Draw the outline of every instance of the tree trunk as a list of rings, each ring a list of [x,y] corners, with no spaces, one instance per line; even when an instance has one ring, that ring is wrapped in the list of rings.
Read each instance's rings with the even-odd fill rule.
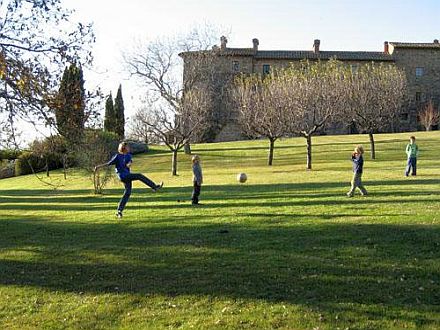
[[[177,149],[173,149],[175,150],[172,150],[172,175],[175,176],[177,175],[177,154],[178,150]]]
[[[274,151],[274,147],[275,139],[270,138],[269,140],[270,142],[269,150],[268,161],[268,165],[271,166],[272,166],[273,162]]]
[[[376,159],[375,148],[375,143],[373,133],[369,133],[370,144],[371,152],[371,159]]]
[[[46,176],[49,177],[50,176],[49,171],[49,167],[48,160],[46,157],[45,161],[46,165],[45,163],[46,167]]]
[[[188,142],[184,144],[184,151],[186,155],[190,155],[191,153],[191,146],[189,142]]]
[[[67,155],[63,155],[62,160],[63,158],[63,170],[64,178],[66,181],[67,177]]]
[[[307,170],[311,170],[312,168],[312,136],[308,134],[309,135],[305,136],[307,143]]]

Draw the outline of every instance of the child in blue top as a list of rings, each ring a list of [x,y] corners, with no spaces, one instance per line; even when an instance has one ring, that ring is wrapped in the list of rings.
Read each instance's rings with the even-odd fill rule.
[[[362,195],[365,196],[367,195],[367,191],[363,185],[362,181],[363,167],[364,160],[363,159],[364,148],[360,145],[358,145],[354,150],[354,151],[351,158],[353,167],[353,175],[351,183],[351,188],[349,192],[347,194],[348,197],[353,197],[354,193],[357,187],[360,190]]]
[[[115,154],[107,163],[95,166],[95,172],[100,168],[108,166],[115,165],[115,170],[120,180],[120,181],[124,183],[125,189],[124,193],[118,205],[117,212],[116,216],[121,219],[123,215],[122,213],[129,198],[131,194],[132,186],[132,181],[138,180],[142,182],[151,188],[155,191],[163,187],[163,182],[160,182],[158,186],[152,181],[146,177],[142,174],[138,173],[131,173],[130,168],[132,164],[132,156],[131,156],[128,143],[124,142],[120,142],[118,149],[118,154]]]

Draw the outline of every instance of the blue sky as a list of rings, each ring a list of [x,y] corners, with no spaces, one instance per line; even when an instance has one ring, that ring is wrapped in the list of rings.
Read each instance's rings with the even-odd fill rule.
[[[134,40],[150,40],[162,35],[171,35],[186,30],[191,26],[205,22],[217,25],[231,31],[228,45],[232,47],[250,47],[252,38],[257,37],[260,42],[260,49],[311,49],[314,39],[321,39],[321,50],[383,50],[383,41],[430,42],[435,38],[440,39],[440,0],[305,0],[146,0],[64,0],[65,5],[76,10],[77,20],[94,22],[97,39],[94,49],[96,64],[95,71],[86,73],[85,79],[90,87],[101,86],[104,92],[113,91],[114,95],[119,83],[123,83],[123,91],[128,116],[132,115],[137,105],[137,100],[142,91],[124,73],[121,66],[121,51],[131,45]]]

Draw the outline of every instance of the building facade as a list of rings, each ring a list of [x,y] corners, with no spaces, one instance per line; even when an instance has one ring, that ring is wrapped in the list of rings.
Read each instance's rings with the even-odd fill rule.
[[[272,69],[286,67],[293,63],[305,60],[315,61],[320,60],[328,60],[334,58],[354,67],[370,62],[387,63],[395,65],[405,73],[407,80],[408,92],[407,96],[408,100],[407,104],[401,113],[399,122],[393,130],[397,131],[410,131],[419,129],[418,112],[426,106],[427,102],[432,101],[437,109],[440,102],[440,41],[436,39],[431,43],[419,43],[385,42],[383,50],[378,52],[366,51],[325,51],[320,49],[320,40],[314,40],[312,50],[259,50],[259,39],[252,39],[252,47],[246,48],[227,48],[227,37],[221,37],[220,46],[214,46],[211,52],[215,55],[215,63],[218,81],[222,81],[226,84],[230,83],[235,75],[242,74],[269,73]],[[242,139],[241,131],[238,121],[238,115],[229,102],[225,102],[221,97],[213,99],[211,112],[216,114],[217,121],[212,130],[213,134],[207,140],[214,141],[228,141]],[[184,69],[192,64],[192,52],[180,54],[184,60]],[[350,133],[348,128],[344,131],[329,128],[325,133]],[[185,72],[183,78],[185,83]]]

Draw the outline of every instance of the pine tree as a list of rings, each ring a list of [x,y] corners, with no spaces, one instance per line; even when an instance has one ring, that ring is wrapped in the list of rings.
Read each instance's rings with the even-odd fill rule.
[[[110,93],[106,100],[105,107],[105,109],[104,130],[110,132],[115,132],[115,112],[112,94]]]
[[[82,67],[78,67],[74,64],[72,64],[67,68],[65,69],[61,81],[55,111],[57,126],[60,135],[64,136],[69,143],[77,143],[81,138],[84,132],[85,108],[85,93]]]
[[[120,85],[118,89],[116,97],[114,102],[115,124],[115,128],[114,132],[118,135],[120,139],[124,139],[125,131],[124,129],[125,125],[124,105],[123,101],[122,92],[122,86]]]

